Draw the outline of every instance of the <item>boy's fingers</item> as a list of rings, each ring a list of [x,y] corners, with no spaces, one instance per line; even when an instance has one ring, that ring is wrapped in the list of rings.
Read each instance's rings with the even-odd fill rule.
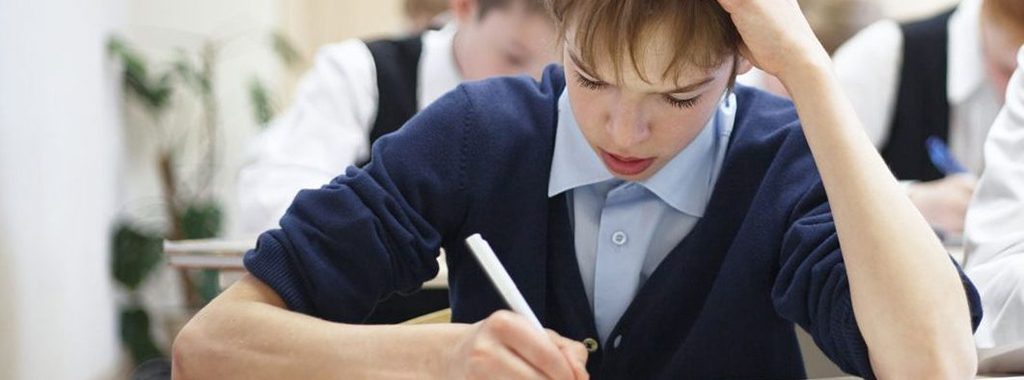
[[[577,379],[585,379],[590,377],[586,370],[586,364],[589,353],[584,345],[577,341],[564,337],[547,328],[547,332],[552,341],[556,344],[567,360],[572,366]]]
[[[574,359],[579,363],[584,365],[587,361],[589,354],[586,348],[582,343],[575,341],[563,338],[563,342],[558,346],[566,352]]]
[[[589,375],[586,369],[585,359],[581,359],[578,352],[575,352],[571,346],[564,346],[559,348],[565,356],[565,360],[569,363],[573,371],[574,379],[579,380],[584,380],[589,379]]]
[[[483,379],[491,378],[539,379],[550,378],[543,374],[534,367],[529,364],[526,360],[510,350],[506,348],[501,350],[495,356],[494,366],[489,368],[483,373],[474,373],[475,377]]]
[[[527,322],[525,318],[507,311],[500,311],[493,314],[487,320],[489,327],[496,337],[513,352],[531,365],[548,378],[555,379],[568,379],[573,377],[573,370],[571,364],[564,360],[563,355],[559,348]]]

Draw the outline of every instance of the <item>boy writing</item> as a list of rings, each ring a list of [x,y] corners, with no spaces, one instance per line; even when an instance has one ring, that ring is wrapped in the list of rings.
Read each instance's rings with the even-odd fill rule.
[[[792,0],[552,0],[549,6],[564,37],[563,67],[549,67],[540,83],[524,79],[492,80],[459,87],[375,145],[370,165],[350,170],[321,189],[301,192],[276,230],[264,234],[245,262],[252,275],[233,286],[194,318],[175,341],[175,375],[328,378],[434,377],[455,378],[800,378],[805,376],[792,324],[808,329],[822,349],[846,371],[864,376],[911,378],[966,378],[976,371],[972,327],[980,317],[977,296],[898,185],[863,132],[829,70],[829,60]],[[357,324],[383,295],[415,288],[435,274],[434,254],[441,245],[448,251],[453,324],[426,326],[361,326]],[[520,316],[502,311],[502,302],[461,242],[474,232],[484,235],[549,333],[539,332]],[[750,68],[748,61],[782,80],[797,106],[755,90],[731,87],[735,75]]]

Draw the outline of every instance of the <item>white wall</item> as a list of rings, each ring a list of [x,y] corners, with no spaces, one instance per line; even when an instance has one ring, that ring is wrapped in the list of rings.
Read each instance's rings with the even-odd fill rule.
[[[117,168],[121,143],[117,83],[103,51],[107,34],[121,20],[123,4],[116,0],[68,0],[32,1],[0,0],[0,290],[0,379],[96,379],[112,376],[119,359],[108,257],[109,226],[116,206]]]

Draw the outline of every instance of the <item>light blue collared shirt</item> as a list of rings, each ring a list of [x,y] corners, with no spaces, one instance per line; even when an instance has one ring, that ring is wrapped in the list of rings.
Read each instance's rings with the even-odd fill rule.
[[[584,287],[595,316],[595,322],[601,342],[608,342],[609,335],[637,292],[668,253],[684,239],[703,215],[722,164],[735,119],[736,101],[733,93],[723,98],[716,113],[693,141],[650,178],[641,182],[627,182],[614,178],[585,139],[573,114],[566,89],[559,99],[559,114],[548,193],[552,197],[567,191],[574,232],[576,254]]]

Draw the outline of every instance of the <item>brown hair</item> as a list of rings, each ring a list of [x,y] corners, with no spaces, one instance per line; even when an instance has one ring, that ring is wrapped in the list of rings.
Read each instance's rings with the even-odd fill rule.
[[[526,10],[535,13],[543,13],[545,10],[545,5],[543,0],[477,0],[478,8],[478,18],[481,19],[490,11],[496,9],[505,8],[512,4],[524,6]]]
[[[1017,38],[1024,38],[1024,1],[1020,0],[985,0],[983,3],[983,13],[1002,27],[1009,29]]]
[[[624,63],[622,57],[628,56],[635,71],[644,80],[650,82],[641,69],[645,58],[641,51],[646,47],[645,42],[662,27],[667,27],[671,41],[666,41],[669,46],[675,46],[670,63],[663,73],[662,77],[679,77],[685,62],[706,69],[711,69],[734,57],[740,42],[740,37],[728,13],[714,0],[547,0],[549,10],[555,18],[560,41],[565,41],[569,27],[573,28],[573,40],[580,60],[586,65],[592,65],[596,57],[605,56],[610,58],[616,73],[620,80]]]

